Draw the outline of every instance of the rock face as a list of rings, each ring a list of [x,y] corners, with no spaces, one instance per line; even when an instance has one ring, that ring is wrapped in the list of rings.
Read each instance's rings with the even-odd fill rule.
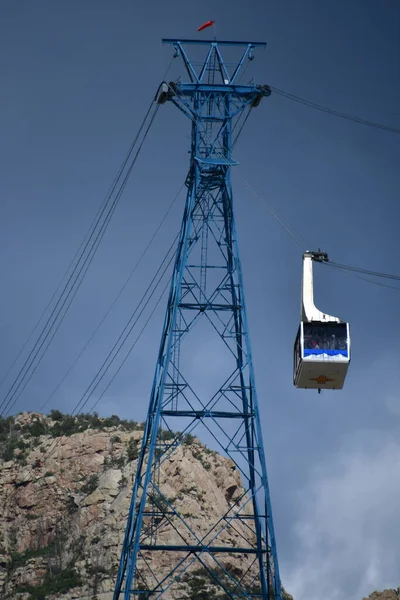
[[[83,415],[73,418],[52,410],[49,417],[28,412],[0,422],[0,600],[112,600],[113,592],[143,428],[140,424],[115,417],[100,420],[97,416]],[[193,527],[207,532],[216,515],[227,510],[243,492],[239,475],[231,461],[209,450],[194,437],[177,449],[161,470],[160,477],[165,488]],[[189,573],[179,596],[172,594],[170,600],[187,599],[199,600],[225,597],[198,590],[203,573]],[[374,593],[362,600],[400,600],[400,589]],[[233,572],[244,574],[248,566],[244,560],[239,564],[227,556],[225,566]],[[160,542],[172,539],[171,528],[161,527],[158,534]],[[230,543],[234,546],[241,533],[226,532]],[[162,572],[166,558],[161,554],[156,570]],[[283,600],[294,600],[286,592]]]
[[[50,418],[40,414],[26,413],[0,422],[0,593],[2,599],[39,600],[43,598],[55,600],[111,600],[130,501],[133,480],[142,434],[142,426],[133,422],[122,422],[116,417],[101,419],[89,415],[72,418],[52,410]],[[231,461],[208,450],[194,437],[189,443],[180,446],[162,468],[160,476],[187,518],[197,519],[197,526],[207,531],[207,522],[216,514],[227,509],[243,491],[239,475]],[[205,598],[205,595],[190,595],[191,583],[187,580],[181,598]],[[160,544],[164,538],[171,540],[171,528],[160,528]],[[165,557],[161,552],[157,569],[162,572]],[[245,563],[230,566],[240,572],[248,568]]]
[[[375,591],[367,598],[362,599],[365,600],[399,600],[400,598],[400,587],[396,588],[398,589],[387,590],[380,592]]]

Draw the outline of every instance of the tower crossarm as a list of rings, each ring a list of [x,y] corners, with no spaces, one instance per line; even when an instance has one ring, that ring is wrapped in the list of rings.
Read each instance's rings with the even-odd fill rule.
[[[261,42],[236,42],[199,40],[162,39],[163,44],[170,44],[174,46],[176,57],[181,56],[190,79],[191,83],[202,83],[207,75],[207,71],[210,70],[214,57],[218,65],[218,69],[223,79],[224,84],[234,83],[238,77],[242,69],[246,59],[253,60],[254,56],[254,49],[257,47],[265,48],[267,43]],[[221,54],[220,47],[227,46],[239,48],[243,48],[242,56],[236,62],[235,69],[230,74]],[[193,62],[189,57],[185,47],[189,45],[192,46],[209,46],[208,52],[201,69],[196,71]],[[215,51],[215,57],[212,55]]]

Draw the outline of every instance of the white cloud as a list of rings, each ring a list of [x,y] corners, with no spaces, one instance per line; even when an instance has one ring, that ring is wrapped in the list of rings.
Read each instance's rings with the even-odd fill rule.
[[[365,432],[342,448],[341,452],[312,474],[309,484],[299,493],[299,515],[294,534],[294,567],[283,569],[285,585],[296,600],[360,600],[377,589],[392,588],[400,586],[400,549],[398,525],[400,521],[400,444],[388,436],[384,437]]]

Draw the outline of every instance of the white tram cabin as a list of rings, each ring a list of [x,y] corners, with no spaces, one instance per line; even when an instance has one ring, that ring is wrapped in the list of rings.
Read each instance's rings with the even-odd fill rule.
[[[323,313],[314,306],[313,278],[313,268],[312,261],[322,262],[328,260],[327,254],[319,252],[306,252],[303,256],[303,270],[301,320],[294,346],[294,375],[293,380],[296,388],[309,389],[342,389],[350,361],[350,341],[349,324],[336,317]]]
[[[344,384],[350,360],[350,346],[349,327],[348,323],[326,322],[301,322],[297,335],[294,348],[294,384],[297,388],[314,389],[342,389]]]

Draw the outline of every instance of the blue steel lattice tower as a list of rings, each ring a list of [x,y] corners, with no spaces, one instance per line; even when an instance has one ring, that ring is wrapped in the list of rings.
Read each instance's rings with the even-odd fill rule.
[[[255,385],[233,208],[230,171],[234,163],[231,153],[247,111],[271,93],[267,86],[243,85],[238,81],[245,62],[253,58],[254,49],[263,43],[172,40],[162,40],[172,45],[186,68],[188,80],[161,84],[157,103],[171,102],[192,120],[190,168],[186,179],[187,195],[152,390],[114,594],[114,600],[161,598],[172,600],[182,598],[281,600],[282,596],[263,444]],[[187,47],[204,53],[201,63],[188,59]],[[234,64],[224,61],[221,50],[240,53]],[[202,476],[211,487],[205,494],[196,485]],[[204,442],[212,444],[219,454],[205,446]]]

